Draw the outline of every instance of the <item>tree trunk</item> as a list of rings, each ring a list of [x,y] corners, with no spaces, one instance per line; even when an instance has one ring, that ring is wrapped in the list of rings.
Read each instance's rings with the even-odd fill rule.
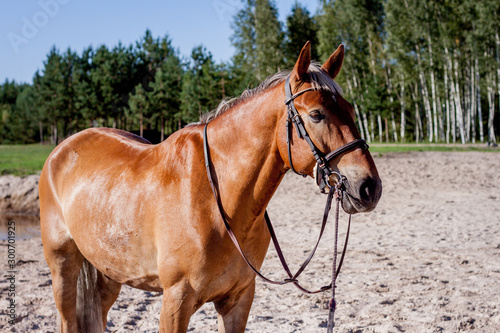
[[[444,126],[444,117],[443,106],[439,95],[437,95],[438,118],[438,130],[439,139],[442,143],[445,139]],[[436,138],[436,142],[437,140],[438,138]]]
[[[477,106],[477,115],[478,119],[479,131],[480,140],[483,144],[484,142],[484,132],[482,114],[481,96],[480,89],[480,83],[479,78],[480,80],[479,69],[479,64],[478,59],[476,54],[475,61],[475,65],[476,87],[476,92],[477,96],[476,100]]]
[[[370,121],[370,126],[371,132],[370,137],[371,135],[371,141],[375,142],[375,130],[374,117],[372,113],[370,111],[369,115]]]
[[[363,123],[359,109],[355,98],[352,98],[352,102],[354,107],[355,112],[358,123],[358,127],[362,138],[368,142],[369,142],[369,138],[367,134],[366,136],[363,126]],[[351,80],[348,78],[346,79],[349,90],[349,91],[354,92]]]
[[[383,130],[381,118],[380,114],[377,114],[377,120],[379,136],[379,142],[383,143]]]
[[[433,121],[434,137],[437,142],[438,134],[438,129],[437,118],[438,120],[437,111],[437,98],[436,96],[437,94],[435,82],[434,71],[433,59],[432,44],[430,33],[428,34],[428,38],[430,61],[430,67],[431,89],[432,99]]]
[[[466,142],[470,142],[471,134],[471,105],[470,90],[471,82],[469,77],[467,77],[467,73],[465,73],[464,94],[463,98],[464,100],[464,113],[465,111],[464,119],[465,125],[464,123],[465,139]]]
[[[418,105],[418,101],[415,100],[415,133],[416,143],[419,143],[420,141],[420,135],[421,127],[422,127],[419,109]]]
[[[419,76],[422,89],[422,95],[426,112],[427,128],[427,135],[429,142],[433,142],[433,132],[432,111],[430,105],[429,96],[425,76],[423,69],[422,62],[421,64],[420,49],[417,44],[417,57],[419,72]]]
[[[488,125],[488,142],[492,142],[490,143],[496,142],[496,138],[494,128],[494,117],[495,105],[494,78],[493,73],[492,73],[488,75],[487,84],[487,91],[489,108]]]
[[[417,82],[414,86],[414,90],[412,93],[413,100],[415,104],[415,134],[416,142],[418,143],[423,136],[422,122],[421,119],[418,102],[418,86]]]
[[[57,145],[58,143],[58,133],[57,122],[54,122],[53,128],[54,130],[54,145]]]
[[[384,118],[385,130],[386,142],[389,142],[389,131],[388,122],[387,118]]]
[[[455,67],[455,73],[456,75],[454,79],[453,72],[453,65],[451,57],[448,52],[448,50],[445,46],[445,54],[447,55],[448,65],[448,70],[450,82],[450,95],[452,102],[450,105],[452,109],[451,116],[451,122],[452,142],[455,143],[456,141],[456,131],[457,127],[459,128],[462,140],[463,142],[463,120],[462,116],[461,103],[459,95],[459,92],[455,91],[458,89],[458,85],[455,84],[455,80],[458,79],[458,74]],[[454,64],[457,66],[459,64]]]
[[[393,95],[393,89],[391,77],[391,72],[390,67],[387,63],[385,72],[386,76],[386,82],[387,88],[389,95],[389,99],[392,106],[394,102]],[[394,112],[391,107],[391,113],[390,111],[391,119],[391,125],[393,136],[394,142],[398,141],[396,125],[394,118]],[[387,129],[388,131],[388,126]]]
[[[452,92],[451,93],[450,112],[451,133],[453,143],[456,143],[457,135],[457,131],[456,111],[456,107],[453,95],[454,95],[454,88],[451,88]],[[451,83],[451,87],[455,87],[452,81]]]
[[[500,40],[498,28],[498,23],[495,31],[496,49],[497,70],[497,89],[499,97],[499,112],[500,110]],[[495,15],[495,20],[497,17],[497,15]]]
[[[398,142],[397,129],[395,120],[394,113],[395,112],[391,111],[391,123],[392,127],[393,135],[394,142]]]
[[[405,133],[406,125],[405,106],[404,93],[405,89],[403,81],[401,85],[400,105],[400,122],[401,122],[400,126],[400,131],[401,141],[405,143]]]
[[[367,141],[369,142],[370,140],[368,135],[365,135],[365,131],[364,131],[362,119],[359,110],[357,103],[354,101],[353,101],[355,112],[358,123],[359,130],[362,138]]]
[[[376,63],[375,56],[373,48],[373,44],[371,40],[370,36],[368,36],[367,40],[369,48],[370,60],[370,65],[375,84],[377,84],[376,66],[375,65]]]
[[[39,128],[40,140],[40,144],[43,144],[43,125],[42,121],[39,121]]]
[[[141,110],[140,114],[140,118],[139,122],[140,128],[140,136],[143,137],[143,114]]]
[[[470,64],[470,92],[469,90],[470,96],[470,120],[471,132],[470,141],[472,141],[472,143],[475,143],[476,137],[476,126],[475,122],[476,116],[476,92],[475,94],[476,89],[475,74],[474,65],[471,59]]]
[[[368,143],[371,143],[372,141],[372,135],[371,135],[369,130],[368,125],[367,117],[365,112],[362,112],[363,122],[365,130],[365,133],[367,133]]]
[[[446,63],[444,65],[444,84],[446,103],[446,130],[445,139],[446,143],[450,143],[451,122],[450,118],[451,114],[450,109],[451,105],[450,104],[450,95],[451,95],[448,83],[448,67]]]
[[[462,144],[466,143],[465,142],[464,120],[461,102],[459,82],[458,69],[458,59],[457,52],[458,51],[454,50],[454,64],[455,86],[455,102],[456,112],[457,124],[460,132],[460,136]]]
[[[165,141],[164,140],[164,134],[165,130],[164,119],[163,114],[160,119],[161,134],[160,141],[161,142]]]

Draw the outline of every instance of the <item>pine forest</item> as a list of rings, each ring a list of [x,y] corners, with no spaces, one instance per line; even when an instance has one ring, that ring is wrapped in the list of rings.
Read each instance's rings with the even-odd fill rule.
[[[91,126],[107,126],[131,131],[156,142],[164,140],[168,135],[189,123],[197,121],[202,114],[216,108],[222,99],[238,96],[246,89],[256,86],[268,76],[282,70],[291,69],[304,43],[309,40],[312,44],[312,58],[321,63],[341,44],[345,45],[346,53],[343,68],[337,80],[343,89],[345,98],[352,104],[361,136],[369,142],[495,143],[500,129],[500,0],[457,1],[453,0],[321,0],[318,13],[311,13],[297,1],[284,22],[279,21],[277,7],[272,0],[243,0],[242,7],[233,18],[231,41],[236,53],[226,62],[217,62],[203,45],[196,46],[188,56],[179,54],[168,35],[156,36],[149,30],[134,45],[88,47],[79,54],[70,49],[61,51],[55,45],[48,53],[41,70],[35,73],[31,83],[18,83],[7,80],[0,86],[0,144],[42,142],[56,144],[69,135]]]

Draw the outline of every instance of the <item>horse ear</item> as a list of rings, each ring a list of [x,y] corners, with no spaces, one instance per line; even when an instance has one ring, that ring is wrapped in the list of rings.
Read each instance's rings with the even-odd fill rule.
[[[336,77],[340,70],[343,62],[344,56],[344,47],[341,43],[337,49],[322,66],[321,69],[322,69],[327,72],[332,79]]]
[[[293,69],[290,75],[290,82],[292,86],[292,91],[294,90],[294,86],[302,80],[307,72],[311,61],[310,48],[310,43],[311,42],[307,41],[301,51],[297,61],[295,64]]]

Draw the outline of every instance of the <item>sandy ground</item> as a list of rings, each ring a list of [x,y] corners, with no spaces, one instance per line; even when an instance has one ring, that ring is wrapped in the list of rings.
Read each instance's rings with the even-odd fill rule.
[[[375,158],[384,186],[382,199],[373,213],[354,216],[348,253],[338,282],[337,295],[336,332],[457,332],[461,331],[500,332],[500,153],[459,153],[421,152],[404,154],[387,154]],[[43,258],[40,237],[16,241],[17,268],[16,279],[16,324],[7,323],[7,295],[9,283],[5,275],[0,279],[0,332],[55,332],[57,317],[51,291],[51,276]],[[269,210],[286,255],[294,269],[299,265],[313,245],[319,229],[325,197],[319,193],[311,181],[291,174],[286,176],[270,205]],[[259,281],[247,328],[247,332],[326,332],[328,293],[310,296],[302,294],[292,286],[272,286]],[[108,331],[113,332],[157,332],[162,295],[124,287],[108,318]],[[333,228],[331,223],[317,255],[301,280],[305,285],[316,287],[326,284],[331,271]],[[211,304],[205,304],[191,319],[189,332],[216,332],[216,314]],[[272,246],[262,270],[271,277],[278,278],[284,276]],[[0,247],[3,272],[7,269],[7,243],[3,240]],[[345,232],[346,214],[341,217],[341,238]]]

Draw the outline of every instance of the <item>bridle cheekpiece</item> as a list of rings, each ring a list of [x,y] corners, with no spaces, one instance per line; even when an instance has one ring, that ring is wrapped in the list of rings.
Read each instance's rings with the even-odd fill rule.
[[[327,186],[330,190],[334,185],[329,180],[332,175],[336,175],[338,177],[336,186],[342,186],[344,177],[339,173],[331,169],[329,165],[330,161],[341,154],[359,147],[365,150],[369,148],[364,139],[357,139],[350,142],[325,155],[318,149],[311,139],[297,110],[294,104],[294,99],[306,92],[316,90],[315,88],[306,88],[292,95],[289,75],[285,82],[285,94],[286,96],[285,103],[287,107],[287,119],[286,124],[288,155],[289,164],[292,171],[304,177],[308,175],[299,172],[294,168],[292,159],[291,146],[291,142],[292,128],[291,123],[293,123],[299,139],[304,139],[310,147],[313,155],[317,161],[316,174],[316,182],[323,194]]]

